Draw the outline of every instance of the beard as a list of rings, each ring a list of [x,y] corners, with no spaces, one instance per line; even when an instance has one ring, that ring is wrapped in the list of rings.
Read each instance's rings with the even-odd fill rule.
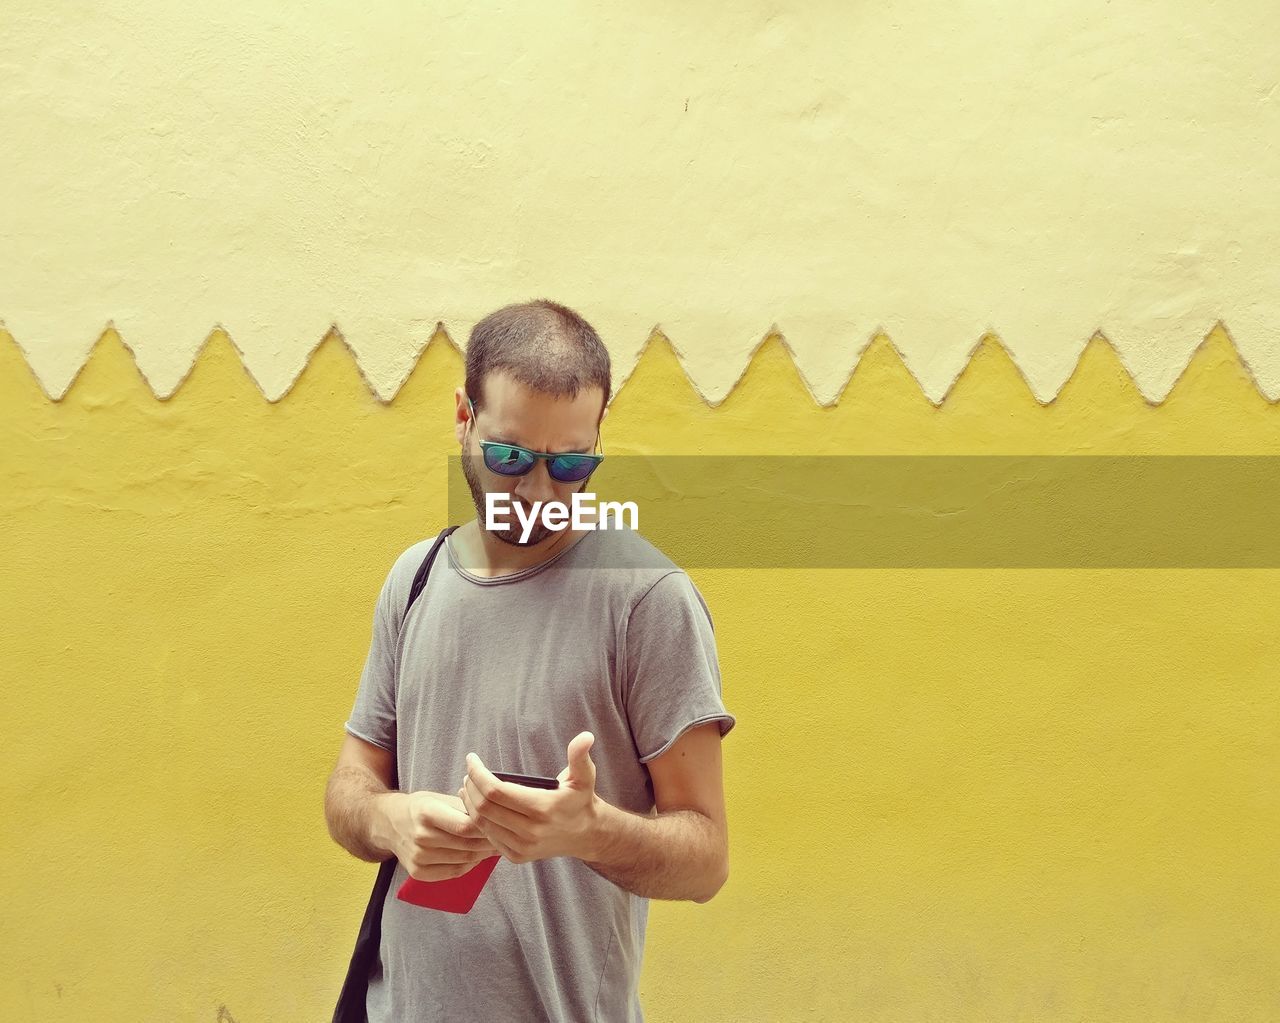
[[[517,547],[534,546],[556,532],[543,524],[541,517],[531,526],[527,540],[521,540],[524,526],[514,511],[518,504],[527,517],[530,508],[512,495],[510,520],[511,524],[504,528],[485,530],[492,536],[501,541]],[[464,454],[461,459],[463,472],[469,488],[477,514],[480,529],[485,529],[486,514],[485,499],[486,492],[481,487],[475,465],[482,459]]]

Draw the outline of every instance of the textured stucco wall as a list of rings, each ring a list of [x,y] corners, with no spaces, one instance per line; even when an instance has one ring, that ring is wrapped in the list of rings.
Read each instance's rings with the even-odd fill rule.
[[[1162,400],[1202,338],[1221,320],[1266,396],[1280,398],[1280,203],[1280,7],[1271,0],[1236,0],[1210,5],[1075,0],[1071,3],[663,4],[626,8],[603,3],[373,5],[220,3],[215,11],[152,0],[102,5],[22,2],[7,4],[0,36],[3,264],[0,315],[51,397],[59,397],[108,322],[120,331],[156,395],[171,394],[215,324],[226,328],[267,397],[283,395],[331,324],[341,329],[378,396],[392,397],[439,321],[463,344],[471,323],[499,303],[546,293],[581,308],[603,332],[624,375],[656,324],[676,347],[698,392],[713,405],[727,394],[752,349],[775,325],[791,345],[814,401],[831,402],[877,329],[891,337],[927,397],[939,402],[985,331],[997,333],[1041,402],[1055,397],[1096,330],[1110,339],[1146,399]]]
[[[733,846],[730,883],[707,906],[654,902],[641,995],[654,1022],[796,1020],[1272,1020],[1277,1000],[1280,720],[1272,570],[697,571],[693,574],[715,613],[727,704],[741,721],[723,749]],[[0,336],[0,514],[7,527],[0,562],[5,711],[0,720],[2,805],[0,1018],[45,1021],[310,1020],[327,1018],[373,874],[327,839],[320,803],[366,647],[373,600],[392,556],[442,525],[452,392],[462,366],[441,334],[390,406],[372,399],[342,343],[328,339],[283,401],[266,402],[225,337],[217,334],[171,401],[154,399],[118,337],[109,332],[62,402],[49,402],[11,342]],[[693,392],[669,348],[652,346],[607,417],[609,452],[1280,454],[1280,409],[1257,394],[1221,333],[1211,336],[1164,405],[1143,403],[1110,347],[1093,345],[1057,402],[1039,406],[1000,347],[983,347],[941,408],[930,404],[885,341],[874,343],[837,407],[814,405],[777,342],[767,343],[727,402],[712,410]]]
[[[1280,454],[1280,210],[1271,197],[1280,174],[1280,7],[1258,0],[1203,6],[1111,3],[616,7],[600,4],[386,6],[126,3],[94,7],[9,3],[1,23],[0,310],[0,601],[11,626],[1,632],[0,829],[0,1018],[45,1021],[290,1021],[328,1018],[372,874],[328,840],[320,804],[366,648],[372,604],[391,557],[443,524],[449,406],[469,325],[495,305],[541,294],[577,305],[605,334],[618,368],[606,448],[612,453]],[[642,994],[652,1020],[1274,1020],[1280,938],[1276,571],[697,571],[716,618],[727,703],[741,723],[724,747],[733,850],[731,882],[708,906],[654,902]]]

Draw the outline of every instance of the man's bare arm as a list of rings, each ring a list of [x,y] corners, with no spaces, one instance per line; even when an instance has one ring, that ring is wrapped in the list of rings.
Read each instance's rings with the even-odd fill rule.
[[[393,831],[389,823],[394,801],[407,798],[406,794],[390,789],[367,767],[351,764],[338,764],[329,778],[325,798],[325,814],[329,832],[334,841],[356,857],[367,862],[380,862],[392,856]]]
[[[643,897],[704,903],[710,900],[727,880],[728,866],[723,833],[717,823],[697,810],[680,809],[647,816],[613,806],[601,799],[598,803],[596,834],[593,849],[581,859],[593,870],[626,890]]]

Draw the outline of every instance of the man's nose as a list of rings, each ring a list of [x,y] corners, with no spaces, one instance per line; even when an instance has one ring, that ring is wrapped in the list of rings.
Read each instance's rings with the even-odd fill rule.
[[[540,459],[531,471],[520,478],[515,490],[516,495],[522,500],[530,504],[536,501],[545,502],[557,499],[554,483],[549,474],[546,459]]]

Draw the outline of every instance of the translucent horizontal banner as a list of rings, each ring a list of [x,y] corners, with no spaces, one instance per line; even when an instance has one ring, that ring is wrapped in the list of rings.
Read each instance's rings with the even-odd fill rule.
[[[608,456],[582,490],[599,502],[631,503],[638,533],[683,568],[1280,568],[1280,456]],[[451,458],[448,501],[451,522],[462,523],[478,514],[457,455]],[[646,562],[641,544],[618,543],[598,548],[611,551],[608,568]],[[509,491],[513,485],[476,462],[474,476],[481,488]],[[545,474],[545,461],[532,471]]]

